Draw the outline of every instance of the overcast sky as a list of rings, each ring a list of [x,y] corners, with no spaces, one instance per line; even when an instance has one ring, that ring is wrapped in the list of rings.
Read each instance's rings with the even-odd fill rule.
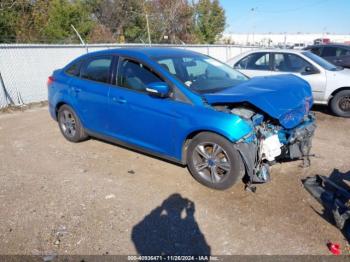
[[[311,33],[328,32],[342,34],[350,34],[350,0],[220,0],[221,4],[225,9],[227,20],[227,24],[226,32],[243,33],[247,32],[266,33],[284,33],[282,32],[293,33],[301,32],[304,33]]]

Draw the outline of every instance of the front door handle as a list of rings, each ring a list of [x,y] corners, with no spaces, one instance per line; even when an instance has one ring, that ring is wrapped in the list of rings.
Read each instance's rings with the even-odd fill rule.
[[[115,102],[120,104],[124,104],[127,103],[127,100],[122,97],[116,98],[118,97],[114,97],[112,98],[113,102]]]

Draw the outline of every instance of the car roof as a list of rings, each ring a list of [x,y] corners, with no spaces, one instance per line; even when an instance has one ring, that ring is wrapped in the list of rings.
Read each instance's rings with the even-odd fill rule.
[[[134,56],[161,57],[173,56],[196,55],[204,55],[193,51],[179,48],[161,47],[133,47],[129,48],[120,48],[110,49],[94,52],[92,52],[86,55],[107,54],[113,54],[130,56]]]
[[[281,53],[281,52],[285,53],[283,52],[290,53],[301,53],[306,51],[304,50],[288,49],[257,49],[255,50],[251,50],[247,52],[246,53],[246,54],[250,53],[261,52],[277,52]]]
[[[327,44],[311,45],[307,46],[307,48],[320,47],[340,47],[350,49],[350,45],[343,44],[337,43],[330,43],[332,44]]]
[[[228,60],[226,63],[231,64],[231,63],[235,63],[246,56],[251,55],[249,54],[260,53],[268,52],[277,53],[288,53],[297,54],[301,54],[305,52],[310,52],[309,50],[283,49],[255,49],[244,52]]]

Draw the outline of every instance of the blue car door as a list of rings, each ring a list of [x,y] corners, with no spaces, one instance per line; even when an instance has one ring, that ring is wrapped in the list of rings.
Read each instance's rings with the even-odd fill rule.
[[[110,86],[111,72],[113,61],[114,60],[113,56],[97,56],[86,59],[80,70],[80,77],[73,77],[70,84],[72,95],[75,99],[77,107],[76,109],[82,122],[84,127],[88,130],[101,133],[105,133],[108,129],[108,95]]]
[[[147,83],[163,81],[156,74],[144,65],[135,60],[123,59],[119,60],[118,73],[115,87],[110,89],[109,100],[110,98],[110,131],[118,138],[140,147],[170,156],[174,154],[174,133],[182,120],[177,112],[176,107],[181,102],[175,101],[171,98],[161,98],[149,95],[145,90]]]

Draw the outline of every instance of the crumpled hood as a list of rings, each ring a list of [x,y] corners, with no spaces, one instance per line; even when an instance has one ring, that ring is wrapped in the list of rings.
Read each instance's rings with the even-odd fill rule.
[[[310,85],[302,79],[293,75],[276,75],[278,76],[259,77],[255,77],[243,83],[216,93],[204,94],[205,98],[209,104],[232,103],[247,102],[255,106],[274,118],[279,120],[280,124],[286,128],[293,128],[302,122],[304,117],[309,111],[312,106],[313,102],[312,94]]]

